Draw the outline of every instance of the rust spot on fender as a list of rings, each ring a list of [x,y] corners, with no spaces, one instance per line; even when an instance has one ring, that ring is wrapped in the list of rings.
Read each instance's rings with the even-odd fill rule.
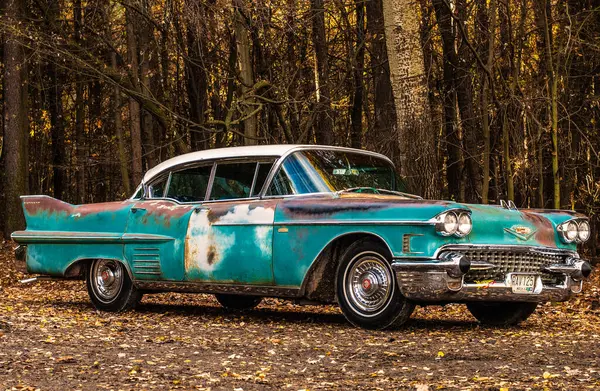
[[[34,215],[45,212],[50,214],[57,213],[71,213],[74,207],[72,205],[57,199],[45,196],[40,197],[28,197],[23,199],[23,205],[26,213],[30,215]]]
[[[217,251],[216,247],[212,244],[211,244],[208,249],[207,254],[207,262],[209,265],[213,265],[214,264],[217,257]]]
[[[537,231],[534,236],[535,240],[541,245],[548,247],[557,247],[555,239],[555,230],[553,225],[551,221],[545,217],[536,213],[522,212],[522,215],[525,220],[531,223],[535,226]]]

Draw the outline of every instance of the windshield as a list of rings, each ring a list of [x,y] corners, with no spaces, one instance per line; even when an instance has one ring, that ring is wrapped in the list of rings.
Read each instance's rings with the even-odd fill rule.
[[[396,175],[393,165],[385,159],[366,154],[329,150],[313,150],[293,153],[284,162],[275,176],[268,190],[268,195],[284,195],[342,191],[349,189],[378,189],[394,191],[398,190],[403,191],[404,187]]]

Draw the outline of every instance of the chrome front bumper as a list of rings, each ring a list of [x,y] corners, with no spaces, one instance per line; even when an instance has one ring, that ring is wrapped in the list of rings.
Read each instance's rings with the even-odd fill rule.
[[[539,276],[543,273],[549,273],[557,276],[558,284],[545,285],[540,278],[536,284],[535,290],[531,293],[514,293],[509,273],[502,281],[492,280],[465,282],[465,275],[471,270],[483,270],[492,269],[497,266],[490,263],[467,259],[459,253],[445,252],[438,259],[430,260],[420,260],[394,259],[392,267],[396,274],[397,281],[402,294],[409,299],[420,302],[444,303],[449,302],[490,301],[540,302],[568,300],[573,294],[581,292],[582,288],[582,280],[590,275],[591,269],[588,263],[577,258],[567,257],[564,264],[555,264],[546,266],[539,270]]]

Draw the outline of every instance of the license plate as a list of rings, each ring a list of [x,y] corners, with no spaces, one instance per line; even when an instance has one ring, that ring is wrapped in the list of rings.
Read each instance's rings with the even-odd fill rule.
[[[518,294],[537,294],[536,289],[537,284],[540,276],[533,274],[511,274],[510,279],[512,288],[512,292]]]

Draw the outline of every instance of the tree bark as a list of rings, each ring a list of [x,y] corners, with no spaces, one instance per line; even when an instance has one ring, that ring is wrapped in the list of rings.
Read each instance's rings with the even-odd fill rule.
[[[485,205],[489,200],[490,166],[490,150],[491,144],[490,135],[489,108],[490,94],[491,96],[490,86],[493,82],[488,75],[484,75],[482,84],[481,101],[482,125],[484,143],[483,154],[482,200]],[[487,46],[485,50],[486,56],[486,67],[491,70],[493,65],[495,43],[494,43],[496,20],[496,0],[490,0],[489,13],[486,18],[490,23],[486,23],[487,31]],[[483,12],[487,12],[482,2],[481,8],[484,8]]]
[[[398,140],[400,147],[400,171],[407,179],[410,188],[428,198],[434,198],[438,196],[437,169],[435,148],[434,133],[431,128],[431,114],[429,108],[427,92],[427,82],[425,74],[423,54],[422,50],[418,44],[420,40],[420,22],[417,5],[413,1],[407,0],[383,0],[383,8],[385,21],[387,48],[396,107],[398,127]]]
[[[243,0],[232,0],[234,9],[234,20],[238,63],[240,80],[242,85],[241,90],[240,102],[243,107],[242,115],[244,116],[244,145],[253,145],[257,144],[258,127],[258,120],[255,112],[257,107],[255,98],[251,97],[250,93],[254,84],[252,61],[250,53],[250,43],[248,35],[249,29],[247,24],[246,7]]]
[[[190,137],[193,150],[200,150],[208,148],[208,138],[204,131],[201,127],[204,123],[204,117],[207,107],[208,97],[207,93],[208,89],[208,80],[205,47],[205,43],[201,34],[196,34],[188,25],[187,36],[187,43],[188,55],[185,64],[187,92],[190,106],[189,111],[190,119],[195,123],[199,125],[198,129],[192,127]]]
[[[545,47],[545,55],[547,67],[550,102],[550,125],[552,145],[552,166],[553,190],[553,207],[560,210],[560,185],[558,147],[558,82],[557,71],[554,62],[552,48],[552,29],[551,8],[549,5],[544,7],[543,12],[544,21]]]
[[[373,87],[374,132],[372,138],[377,138],[380,143],[377,149],[398,164],[399,152],[397,138],[397,121],[395,104],[390,75],[390,71],[386,46],[384,21],[382,0],[368,0],[366,4],[367,24],[367,39],[370,50],[370,62]]]
[[[82,204],[86,202],[86,171],[87,167],[85,137],[85,129],[84,82],[81,77],[76,76],[75,99],[75,138],[77,162],[76,174],[77,178],[76,195],[76,202]],[[82,22],[82,5],[81,0],[74,0],[73,5],[74,29],[74,38],[76,43],[81,47],[83,46],[81,34]]]
[[[445,3],[445,0],[433,0],[433,4],[438,24],[438,28],[442,41],[443,65],[443,83],[442,81],[444,119],[443,124],[444,132],[446,140],[447,160],[446,167],[446,176],[448,187],[448,195],[451,200],[463,201],[464,197],[463,167],[462,148],[462,142],[459,134],[456,92],[455,80],[458,63],[457,55],[455,49],[455,33],[452,22],[451,11]]]
[[[139,65],[140,67],[139,72],[140,84],[142,93],[146,96],[150,96],[152,89],[151,82],[152,74],[158,74],[158,68],[156,48],[154,44],[153,35],[154,31],[151,25],[145,18],[138,18],[138,47],[140,55]],[[142,149],[144,158],[146,162],[146,166],[150,168],[156,166],[156,155],[157,149],[154,134],[154,126],[155,122],[151,113],[143,109],[140,114],[142,127]],[[144,15],[150,15],[150,8],[147,0],[142,0],[140,6]]]
[[[361,148],[362,144],[362,140],[363,128],[362,124],[363,116],[363,103],[364,85],[363,79],[365,59],[365,5],[363,0],[358,0],[355,5],[356,9],[356,43],[354,51],[353,72],[353,94],[351,98],[352,104],[350,116],[351,122],[351,131],[350,135],[351,147],[356,148]]]
[[[119,162],[119,164],[124,191],[127,196],[131,195],[131,184],[130,180],[126,146],[126,141],[123,132],[121,112],[121,92],[119,87],[116,84],[113,88],[112,110],[113,112],[113,123],[117,139]],[[111,55],[111,66],[116,70],[117,64],[116,53],[112,52]],[[136,182],[133,186],[137,186]]]
[[[26,227],[19,197],[28,193],[28,151],[27,144],[28,126],[27,103],[27,86],[24,78],[26,74],[27,65],[25,61],[24,48],[20,45],[12,31],[20,28],[20,20],[24,12],[22,0],[6,0],[4,4],[4,14],[2,18],[5,26],[4,59],[4,105],[3,110],[4,130],[2,152],[2,187],[4,195],[3,205],[4,217],[0,224],[5,238],[9,238],[12,232]]]
[[[459,34],[455,75],[455,84],[457,100],[460,117],[460,125],[464,152],[463,156],[464,166],[462,182],[464,183],[465,201],[473,203],[478,202],[481,192],[481,170],[479,160],[481,151],[479,146],[481,137],[480,126],[473,101],[473,76],[474,72],[473,59],[474,55],[469,47],[467,29],[463,28],[463,34]],[[466,0],[457,0],[458,23],[464,24],[468,17]],[[447,9],[449,3],[445,0]]]
[[[130,97],[129,102],[130,135],[131,139],[132,157],[131,155],[132,165],[132,178],[135,187],[141,182],[142,176],[142,149],[141,126],[141,118],[140,105],[137,99]],[[138,47],[135,27],[137,20],[135,12],[130,7],[126,7],[126,22],[127,44],[128,61],[130,69],[131,78],[132,85],[135,90],[139,92],[139,70]]]
[[[329,83],[329,66],[327,42],[325,27],[325,10],[323,0],[311,0],[312,37],[315,56],[315,77],[316,99],[317,103],[315,109],[317,112],[317,116],[315,128],[315,137],[317,144],[330,145],[334,144],[333,125],[333,119],[331,113],[331,99]]]

